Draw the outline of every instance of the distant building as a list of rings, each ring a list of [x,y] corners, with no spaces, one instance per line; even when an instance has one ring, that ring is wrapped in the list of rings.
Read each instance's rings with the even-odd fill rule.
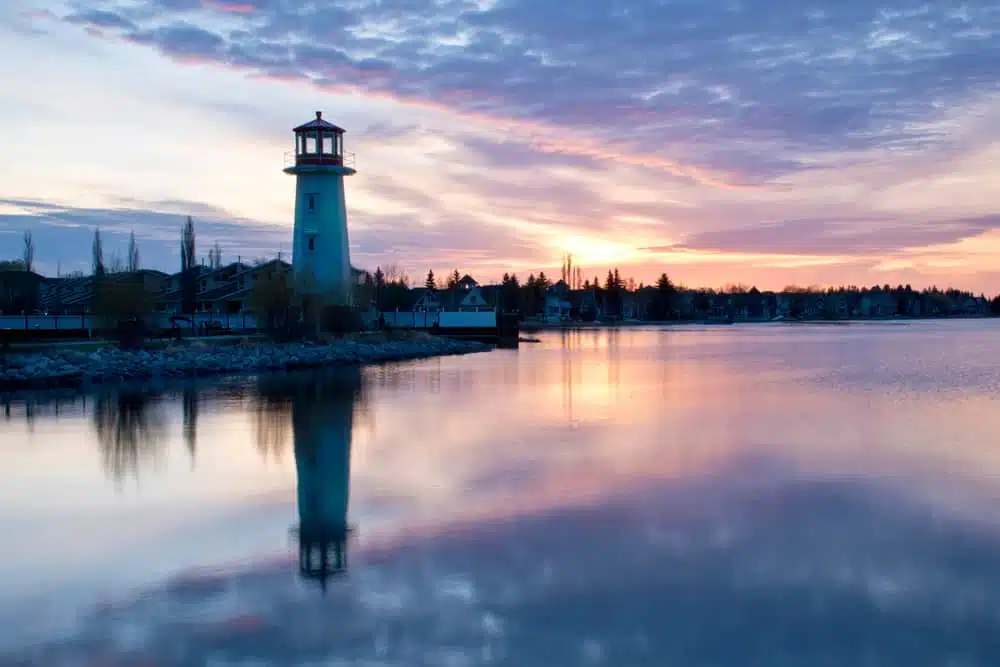
[[[41,296],[45,279],[40,275],[31,271],[21,270],[0,270],[0,314],[7,314],[11,315],[35,312],[39,309]]]
[[[573,308],[571,303],[568,299],[568,292],[564,292],[554,286],[549,288],[545,296],[544,313],[545,320],[549,322],[561,322],[570,320]]]
[[[440,312],[443,308],[440,294],[437,289],[417,288],[411,291],[415,299],[412,310],[415,312],[422,312],[433,313]]]

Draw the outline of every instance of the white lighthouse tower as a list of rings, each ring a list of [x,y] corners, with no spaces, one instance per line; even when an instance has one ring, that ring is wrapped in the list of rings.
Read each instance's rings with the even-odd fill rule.
[[[294,163],[283,170],[296,176],[296,191],[292,269],[298,294],[320,296],[327,305],[351,305],[351,272],[344,177],[355,174],[353,155],[343,151],[343,137],[345,130],[323,119],[321,111],[317,111],[314,120],[294,128],[295,140]]]

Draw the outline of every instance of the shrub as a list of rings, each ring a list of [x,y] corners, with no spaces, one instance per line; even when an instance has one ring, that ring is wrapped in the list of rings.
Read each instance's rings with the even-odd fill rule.
[[[363,320],[360,310],[350,306],[334,305],[336,306],[327,306],[323,309],[321,317],[321,328],[325,333],[342,334],[360,332],[363,328]]]

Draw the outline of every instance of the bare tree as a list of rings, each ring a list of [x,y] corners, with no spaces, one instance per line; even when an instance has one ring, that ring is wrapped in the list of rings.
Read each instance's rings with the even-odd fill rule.
[[[25,271],[31,272],[33,269],[33,264],[35,249],[31,232],[25,230],[24,235],[23,262]]]
[[[139,251],[136,242],[134,231],[130,232],[128,252],[128,259],[127,264],[128,272],[134,273],[140,270],[140,260]]]
[[[156,462],[163,454],[163,445],[166,432],[166,422],[149,396],[136,392],[123,392],[114,396],[106,394],[97,398],[92,419],[106,473],[119,485],[128,477],[138,478],[140,466],[148,462]]]
[[[408,287],[410,280],[406,272],[396,263],[392,263],[382,267],[381,266],[385,283],[388,284],[398,283]]]
[[[249,295],[249,306],[260,324],[268,330],[273,331],[286,326],[288,322],[290,310],[293,304],[294,294],[288,284],[287,276],[281,271],[262,275],[259,279],[255,281]]]
[[[222,269],[222,251],[219,243],[215,242],[214,246],[209,252],[209,266],[214,270]]]
[[[99,278],[106,274],[106,268],[104,263],[102,242],[99,227],[94,231],[94,237],[92,245],[92,271],[94,276]]]
[[[106,268],[108,274],[118,274],[125,273],[126,269],[126,265],[120,254],[116,250],[112,255],[110,260]]]

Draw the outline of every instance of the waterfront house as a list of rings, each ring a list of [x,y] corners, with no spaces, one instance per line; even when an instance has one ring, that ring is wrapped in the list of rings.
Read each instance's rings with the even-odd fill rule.
[[[200,265],[191,268],[195,282],[195,296],[194,300],[195,312],[218,314],[238,314],[248,312],[250,296],[256,283],[261,280],[287,276],[291,269],[291,265],[280,258],[252,266],[241,262],[235,262],[215,270]],[[183,306],[183,274],[179,272],[166,277],[161,286],[157,300],[157,311],[175,314],[180,313]]]
[[[45,279],[42,284],[40,306],[43,311],[50,314],[82,314],[89,311],[94,299],[95,292],[100,281],[93,276],[81,276],[77,275]],[[169,277],[166,273],[156,270],[144,269],[134,272],[110,273],[105,275],[103,280],[127,281],[141,284],[141,288],[147,293],[154,296],[162,294]]]
[[[582,320],[587,321],[594,321],[602,317],[603,311],[595,290],[591,288],[573,291],[570,297],[576,302],[576,306]]]
[[[569,300],[570,290],[564,281],[560,281],[548,288],[545,295],[544,312],[544,317],[547,322],[555,323],[569,321],[572,313],[572,304]]]
[[[19,314],[35,312],[39,309],[42,286],[45,279],[40,275],[31,271],[17,269],[15,270],[0,270],[0,314]]]
[[[442,305],[442,310],[462,312],[479,312],[492,310],[496,307],[487,300],[482,288],[472,280],[472,283],[460,283],[456,288],[447,290],[441,293]]]
[[[876,287],[861,297],[860,308],[860,313],[862,317],[890,317],[896,315],[898,303],[896,298],[889,292],[887,292],[878,287]]]
[[[422,312],[433,313],[440,312],[443,307],[440,293],[436,289],[416,288],[410,291],[414,298],[413,312]]]

